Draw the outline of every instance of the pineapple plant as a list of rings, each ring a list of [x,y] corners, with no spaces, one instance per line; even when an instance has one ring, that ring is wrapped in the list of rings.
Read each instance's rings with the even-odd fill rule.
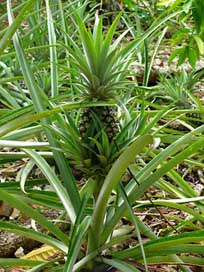
[[[81,172],[86,178],[93,177],[98,177],[103,179],[118,156],[121,149],[125,147],[131,140],[125,136],[128,132],[128,127],[125,132],[121,131],[119,119],[117,114],[118,110],[119,92],[123,91],[131,83],[127,79],[128,68],[130,64],[134,45],[131,43],[126,46],[120,46],[122,40],[129,30],[124,31],[118,36],[116,31],[121,15],[119,14],[108,29],[103,27],[103,20],[102,15],[96,14],[92,31],[85,24],[79,13],[74,10],[72,18],[78,32],[78,41],[67,34],[68,45],[64,45],[69,53],[70,68],[74,73],[74,79],[71,80],[74,87],[77,86],[78,99],[80,99],[80,110],[74,110],[71,114],[65,114],[66,118],[64,127],[64,131],[57,130],[53,127],[56,133],[56,137],[59,137],[62,148],[74,169]]]

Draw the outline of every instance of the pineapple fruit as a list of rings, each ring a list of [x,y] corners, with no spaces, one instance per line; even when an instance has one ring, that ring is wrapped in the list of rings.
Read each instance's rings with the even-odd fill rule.
[[[101,106],[103,107],[97,107],[94,109],[88,108],[84,110],[81,116],[81,118],[79,128],[82,138],[86,138],[88,134],[89,135],[90,135],[89,131],[94,127],[94,122],[95,116],[97,116],[101,119],[97,120],[100,122],[99,127],[99,129],[104,129],[110,141],[113,140],[119,131],[119,122],[118,122],[115,109],[105,106]],[[95,128],[92,132],[93,136],[97,133],[96,128],[95,126]]]

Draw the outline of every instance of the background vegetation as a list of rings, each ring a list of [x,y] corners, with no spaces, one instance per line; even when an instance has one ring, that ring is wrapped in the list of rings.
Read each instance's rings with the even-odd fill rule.
[[[204,233],[203,159],[203,82],[204,24],[202,12],[204,5],[202,0],[142,1],[127,0],[121,1],[59,1],[45,0],[13,1],[7,0],[0,3],[1,20],[0,31],[0,161],[1,167],[0,200],[19,211],[16,216],[9,214],[0,221],[0,230],[18,234],[35,240],[45,245],[19,258],[0,258],[0,266],[5,267],[24,267],[26,271],[123,271],[159,271],[161,265],[163,271],[194,271],[204,266],[203,249]],[[11,164],[18,165],[20,160],[22,167],[15,169],[14,177],[10,178],[6,170]],[[45,210],[57,211],[57,218],[51,219],[46,216]],[[22,217],[31,219],[31,229],[22,222]]]

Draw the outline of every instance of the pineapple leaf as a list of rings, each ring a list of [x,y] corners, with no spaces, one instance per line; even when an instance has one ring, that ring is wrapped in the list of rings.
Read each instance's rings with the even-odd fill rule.
[[[72,60],[71,60],[74,65],[78,66],[78,67],[88,79],[91,75],[89,67],[87,63],[84,58],[84,56],[81,50],[75,42],[70,38],[72,37],[68,37],[68,39],[70,44],[71,45],[67,46],[64,44],[60,44],[68,50],[70,55],[72,58]]]
[[[101,154],[99,155],[103,155],[103,148],[100,142],[96,140],[98,139],[90,137],[89,136],[90,141],[94,143],[95,144],[97,148],[99,153]]]
[[[102,141],[103,150],[105,157],[108,158],[110,157],[110,145],[107,133],[104,131],[102,131],[102,135],[100,136],[102,136],[102,140],[101,143]]]
[[[101,81],[104,85],[104,82],[106,78],[106,74],[111,75],[111,71],[115,65],[115,64],[117,60],[117,50],[118,49],[114,50],[109,54],[108,54],[106,58],[104,58],[104,59],[100,66],[101,68],[99,76],[100,76],[101,80]]]
[[[92,33],[86,27],[83,21],[76,11],[74,14],[75,16],[75,24],[77,24],[77,27],[83,47],[83,49],[86,59],[92,73],[96,73],[96,53],[94,45],[94,41]]]
[[[105,59],[107,56],[110,49],[111,43],[116,30],[116,28],[120,19],[120,18],[122,14],[121,12],[120,12],[115,19],[108,31],[106,35],[105,39],[103,43],[102,50],[100,58],[100,61],[98,62],[102,63],[103,59]]]
[[[154,22],[150,28],[141,36],[134,40],[128,43],[128,45],[123,48],[120,52],[120,56],[123,58],[126,58],[132,52],[135,50],[137,50],[142,43],[152,34],[156,31],[160,29],[167,21],[174,17],[183,12],[182,8],[181,10],[177,11],[174,12],[168,15],[161,19],[160,18]]]
[[[69,129],[71,134],[72,132],[72,136],[75,140],[75,138],[80,137],[80,134],[76,125],[75,124],[74,120],[73,120],[68,112],[69,111],[64,110],[65,115],[67,119],[67,121],[69,125]]]
[[[96,15],[96,19],[95,21],[93,33],[93,37],[95,45],[96,52],[97,56],[97,61],[99,57],[101,52],[101,46],[103,41],[102,24],[102,16],[98,17],[100,16]]]
[[[128,29],[122,33],[114,42],[111,47],[112,50],[116,49],[118,45],[119,45],[122,40],[130,30],[131,29]]]

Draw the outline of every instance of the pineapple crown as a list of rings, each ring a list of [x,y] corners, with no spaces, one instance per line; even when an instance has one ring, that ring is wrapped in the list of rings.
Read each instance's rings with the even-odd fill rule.
[[[121,16],[121,13],[117,16],[108,30],[105,36],[103,34],[103,17],[96,14],[94,26],[92,31],[86,27],[79,14],[75,12],[74,21],[79,34],[79,42],[82,44],[78,45],[71,37],[68,37],[70,46],[69,44],[68,50],[72,60],[72,64],[76,67],[77,66],[81,80],[80,86],[82,87],[85,94],[89,100],[100,101],[105,101],[114,97],[117,89],[120,89],[129,82],[125,79],[130,61],[131,56],[126,48],[120,49],[119,45],[124,36],[126,35],[129,29],[125,31],[113,41],[113,38],[116,33],[116,29]]]

